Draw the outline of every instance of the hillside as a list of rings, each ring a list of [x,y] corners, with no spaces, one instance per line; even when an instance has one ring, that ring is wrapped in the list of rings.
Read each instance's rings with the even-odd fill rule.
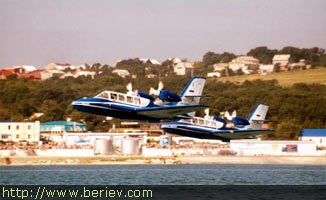
[[[264,75],[254,74],[250,75],[246,75],[227,77],[218,78],[219,81],[223,81],[224,82],[229,81],[234,83],[235,82],[241,83],[247,80],[251,81],[257,79],[267,80],[271,80],[276,79],[282,87],[283,86],[287,86],[285,87],[291,86],[296,83],[305,83],[309,84],[314,83],[319,83],[325,85],[326,85],[326,68],[315,68],[317,69],[303,70],[304,71],[298,70],[286,72],[279,72],[274,74]]]

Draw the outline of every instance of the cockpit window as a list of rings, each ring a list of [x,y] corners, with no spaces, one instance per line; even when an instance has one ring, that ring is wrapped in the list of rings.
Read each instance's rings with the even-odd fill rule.
[[[98,96],[99,98],[103,98],[108,99],[108,94],[105,92],[104,92],[99,95]]]
[[[117,94],[111,93],[111,95],[110,96],[112,100],[117,100]]]

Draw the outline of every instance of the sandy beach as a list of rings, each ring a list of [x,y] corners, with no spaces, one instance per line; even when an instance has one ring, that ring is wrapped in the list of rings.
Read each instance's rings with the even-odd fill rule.
[[[297,165],[326,165],[326,157],[316,156],[189,156],[167,157],[155,157],[133,156],[96,156],[74,157],[65,157],[31,156],[14,156],[10,157],[0,157],[0,166],[13,166],[36,165],[136,165],[159,164],[255,164],[259,165],[264,164]]]

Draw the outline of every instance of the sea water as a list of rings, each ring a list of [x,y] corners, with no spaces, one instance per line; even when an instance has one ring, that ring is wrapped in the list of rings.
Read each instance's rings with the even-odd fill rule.
[[[75,165],[71,166],[0,166],[0,185],[12,184],[16,185],[19,184],[24,185],[28,184],[59,185],[67,184],[72,185],[326,185],[326,166],[300,165]]]

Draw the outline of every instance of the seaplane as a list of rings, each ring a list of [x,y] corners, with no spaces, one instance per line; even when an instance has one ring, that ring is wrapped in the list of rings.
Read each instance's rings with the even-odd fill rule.
[[[112,91],[104,91],[92,98],[84,98],[73,101],[72,104],[73,108],[79,111],[122,119],[141,120],[146,120],[152,123],[158,123],[162,120],[175,120],[192,118],[195,114],[195,112],[208,107],[207,105],[199,104],[200,98],[208,96],[202,94],[206,79],[202,77],[193,77],[188,83],[180,95],[174,93],[166,90],[162,90],[164,86],[163,82],[159,82],[158,89],[150,88],[149,94],[137,90],[133,91],[131,82],[127,86],[128,91],[126,94]],[[150,95],[155,95],[157,96],[156,100]]]
[[[160,127],[166,132],[178,135],[192,137],[202,139],[216,139],[221,140],[224,142],[228,142],[234,139],[252,139],[257,138],[257,135],[274,132],[270,129],[262,129],[263,122],[269,122],[272,120],[265,120],[267,113],[268,109],[268,105],[264,104],[258,104],[254,110],[247,119],[239,116],[232,117],[230,124],[224,118],[217,116],[210,116],[208,108],[205,110],[206,116],[203,118],[198,117],[194,117],[191,119],[181,119],[181,121],[165,123]]]

